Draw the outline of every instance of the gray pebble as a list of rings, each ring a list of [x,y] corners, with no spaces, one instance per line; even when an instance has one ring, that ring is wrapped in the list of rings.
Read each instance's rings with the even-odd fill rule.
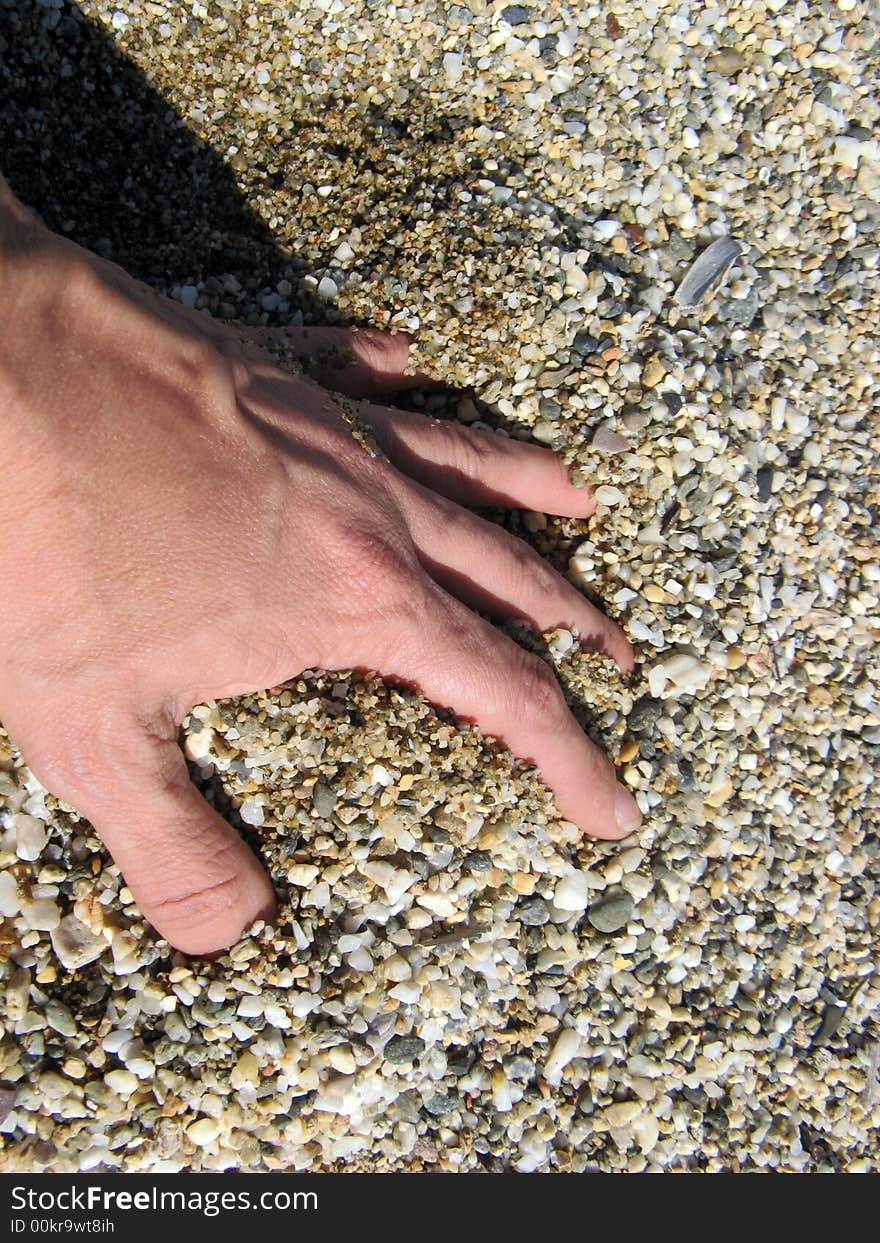
[[[547,902],[541,897],[532,897],[518,904],[516,910],[520,920],[525,926],[538,926],[548,923],[550,916]]]
[[[336,792],[324,782],[319,781],[315,786],[312,793],[312,806],[320,817],[326,819],[332,815],[336,805]]]
[[[636,733],[649,732],[653,729],[663,712],[663,703],[658,699],[648,696],[643,696],[635,702],[627,720],[627,726],[630,731]]]
[[[506,22],[513,27],[527,23],[532,20],[532,12],[527,8],[520,5],[509,5],[502,10],[501,15]]]
[[[456,1092],[437,1092],[423,1107],[425,1112],[435,1117],[441,1117],[459,1108],[461,1102]]]
[[[395,1064],[414,1062],[421,1056],[425,1049],[425,1043],[420,1037],[412,1036],[395,1036],[388,1043],[384,1052],[385,1060]]]
[[[592,905],[587,914],[588,919],[592,926],[601,932],[610,933],[624,928],[633,916],[634,904],[632,897],[627,893],[621,890],[610,893]]]

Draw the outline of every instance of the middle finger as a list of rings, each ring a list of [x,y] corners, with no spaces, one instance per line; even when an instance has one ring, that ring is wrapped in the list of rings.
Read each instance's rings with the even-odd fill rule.
[[[408,479],[398,490],[397,499],[423,567],[444,589],[465,603],[502,621],[518,616],[542,633],[561,627],[578,632],[582,645],[611,657],[625,674],[631,672],[634,664],[633,649],[622,630],[540,557],[530,546],[502,528]]]

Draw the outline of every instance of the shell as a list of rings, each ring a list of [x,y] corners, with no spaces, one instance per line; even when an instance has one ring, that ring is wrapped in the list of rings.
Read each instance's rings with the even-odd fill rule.
[[[710,288],[719,282],[728,269],[744,251],[739,243],[728,237],[722,237],[711,243],[697,258],[690,267],[675,292],[675,299],[678,304],[685,307],[694,307],[699,303]]]

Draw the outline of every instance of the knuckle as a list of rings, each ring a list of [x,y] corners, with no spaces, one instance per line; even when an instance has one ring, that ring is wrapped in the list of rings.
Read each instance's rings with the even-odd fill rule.
[[[509,546],[516,574],[519,580],[525,580],[542,594],[548,594],[558,592],[559,578],[555,572],[530,545],[515,537],[511,537]]]
[[[446,441],[449,464],[454,469],[469,477],[479,476],[486,464],[497,457],[497,446],[490,436],[466,427],[444,423],[439,426],[440,433]]]
[[[402,586],[413,566],[412,556],[403,538],[395,534],[346,522],[341,525],[333,540],[337,553],[337,560],[348,584],[355,585],[370,598],[378,595],[385,598]]]
[[[223,916],[238,909],[242,900],[242,882],[240,872],[232,867],[230,859],[230,867],[226,874],[214,873],[201,879],[194,879],[185,885],[165,889],[150,900],[147,911],[149,918],[159,926],[173,923],[177,941],[181,935],[213,923]]]
[[[391,344],[385,334],[369,329],[363,329],[350,336],[350,350],[354,356],[354,360],[371,369],[382,370],[388,361],[391,350]]]
[[[522,653],[517,677],[512,680],[511,689],[516,701],[515,705],[519,713],[539,723],[557,719],[564,707],[564,701],[554,674],[544,661],[530,653]]]

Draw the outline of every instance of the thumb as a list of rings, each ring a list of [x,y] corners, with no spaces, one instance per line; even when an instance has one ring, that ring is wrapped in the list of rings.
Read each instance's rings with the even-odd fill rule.
[[[276,903],[269,879],[251,850],[193,786],[171,721],[148,729],[142,722],[116,722],[111,733],[106,718],[101,722],[104,745],[78,745],[74,771],[60,776],[50,787],[89,819],[111,853],[145,918],[177,949],[191,955],[209,954],[234,944],[255,920],[273,916]]]

